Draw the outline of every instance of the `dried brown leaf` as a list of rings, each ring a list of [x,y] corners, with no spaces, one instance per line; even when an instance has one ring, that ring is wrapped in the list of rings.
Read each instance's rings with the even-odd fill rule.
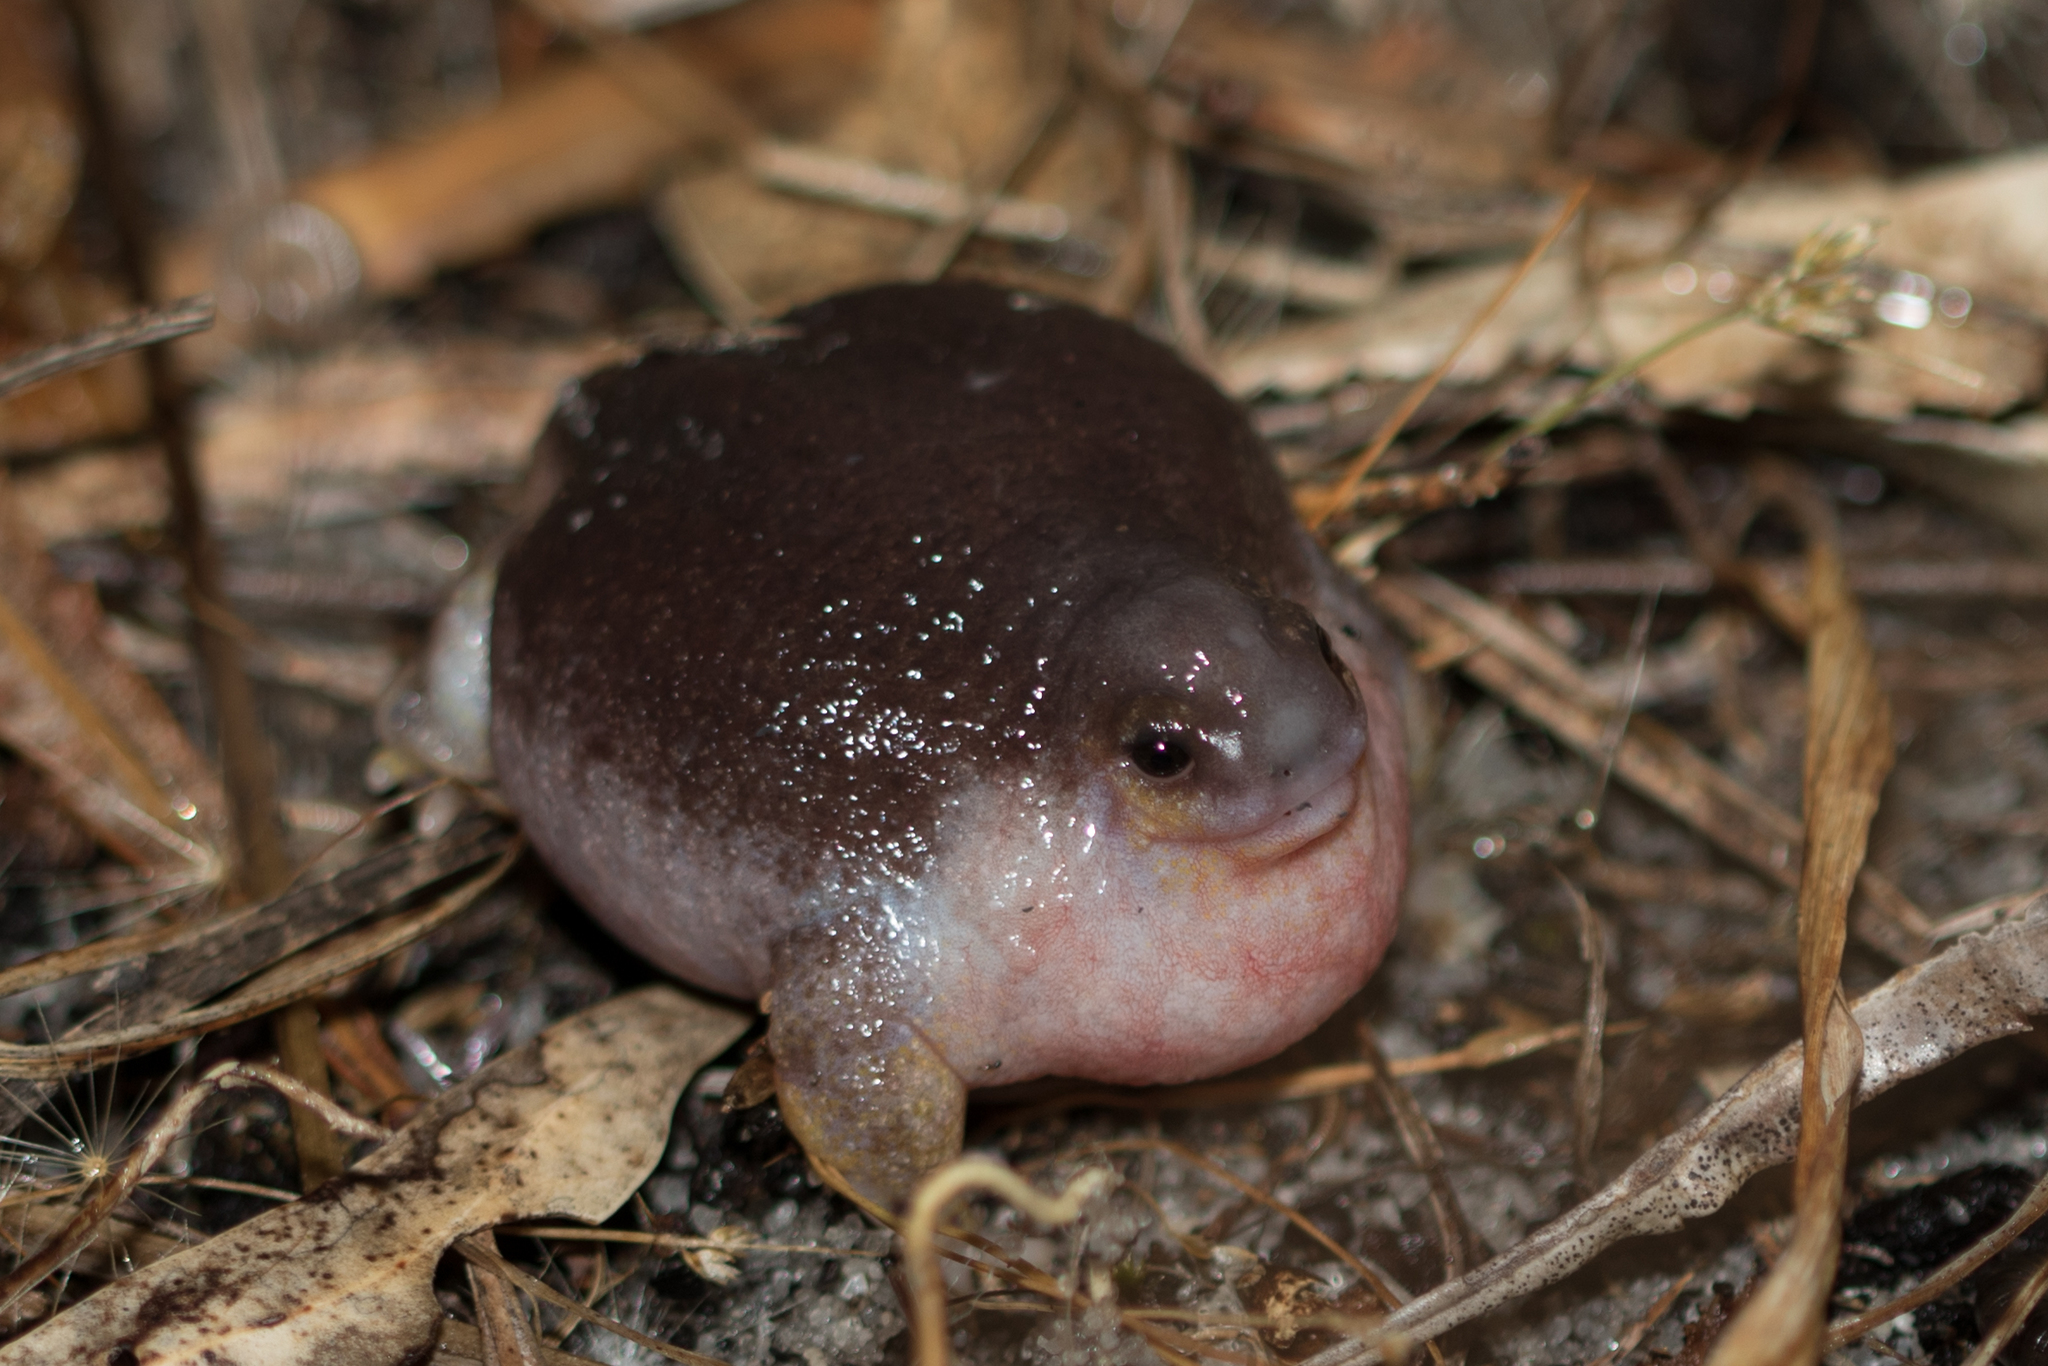
[[[900,0],[885,10],[884,39],[868,90],[848,103],[808,150],[841,168],[807,194],[795,195],[790,157],[766,177],[754,166],[719,168],[677,179],[658,195],[655,212],[672,248],[703,293],[721,298],[721,311],[773,316],[801,302],[860,285],[929,274],[951,259],[960,231],[993,206],[998,192],[1059,209],[1069,229],[1046,244],[1054,250],[1085,238],[1090,252],[1120,256],[1133,235],[1117,222],[1132,155],[1129,136],[1114,123],[1092,118],[1052,118],[1067,97],[1067,22],[1019,0],[974,0],[944,6]],[[1001,265],[1010,259],[1005,247],[997,257],[970,251],[966,264],[977,274],[999,274],[1046,290],[1085,297],[1093,287],[1090,275]],[[930,227],[931,213],[905,217],[888,193],[892,173],[908,173],[968,207],[965,215]],[[847,166],[856,167],[875,192],[848,194]]]
[[[628,1197],[660,1158],[676,1098],[692,1074],[740,1035],[751,1017],[658,985],[613,999],[551,1028],[437,1099],[390,1142],[313,1195],[272,1211],[118,1282],[1,1350],[0,1366],[135,1358],[159,1361],[382,1363],[420,1358],[431,1349],[440,1315],[431,1282],[440,1254],[459,1237],[510,1219],[547,1215],[602,1221]]]
[[[67,810],[112,851],[146,874],[202,891],[219,881],[226,824],[225,798],[206,763],[149,684],[103,645],[104,620],[90,588],[61,580],[41,549],[41,541],[16,514],[4,477],[0,475],[0,741],[41,771]]]

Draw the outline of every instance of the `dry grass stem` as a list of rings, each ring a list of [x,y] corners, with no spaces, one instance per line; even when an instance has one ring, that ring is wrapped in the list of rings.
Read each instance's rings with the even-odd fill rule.
[[[1794,1043],[1754,1070],[1686,1125],[1660,1141],[1602,1190],[1457,1282],[1426,1292],[1390,1315],[1384,1329],[1425,1340],[1563,1277],[1623,1237],[1668,1231],[1721,1207],[1754,1173],[1795,1158],[1794,1119],[1798,1112],[1803,1044]],[[1853,1004],[1853,1017],[1864,1038],[1864,1058],[1854,1097],[1860,1104],[1912,1077],[1923,1075],[1982,1043],[2027,1031],[2040,1000],[2048,996],[2048,917],[2002,926],[1900,973]],[[1352,1342],[1319,1353],[1303,1366],[1340,1366],[1379,1359],[1375,1348]]]
[[[1386,1309],[1393,1310],[1407,1299],[1390,1284],[1386,1277],[1352,1251],[1342,1246],[1302,1213],[1209,1158],[1180,1143],[1168,1139],[1132,1138],[1090,1145],[1091,1152],[1157,1151],[1170,1155],[1237,1191],[1240,1195],[1282,1216],[1354,1272]]]
[[[1311,530],[1319,529],[1329,519],[1353,506],[1361,485],[1413,415],[1432,394],[1473,341],[1496,316],[1579,213],[1596,183],[1590,178],[1581,181],[1569,195],[1546,231],[1534,242],[1517,267],[1484,308],[1474,315],[1462,334],[1429,374],[1415,383],[1380,428],[1374,439],[1349,463],[1339,481],[1329,490],[1302,490],[1296,500]]]
[[[1024,1106],[1003,1116],[1004,1123],[1020,1123],[1071,1110],[1095,1107],[1161,1112],[1317,1098],[1373,1082],[1380,1073],[1374,1062],[1362,1061],[1305,1068],[1292,1072],[1213,1082],[1130,1089],[1081,1088]],[[1457,1048],[1430,1055],[1392,1059],[1386,1063],[1388,1075],[1397,1078],[1493,1067],[1580,1039],[1584,1031],[1578,1023],[1533,1029],[1520,1022],[1500,1025],[1477,1034]],[[1608,1038],[1635,1033],[1647,1027],[1647,1020],[1617,1022],[1606,1029]]]
[[[1568,655],[1510,614],[1437,576],[1419,572],[1377,575],[1367,586],[1374,603],[1417,642],[1419,656],[1434,668],[1453,662],[1464,674],[1593,762],[1600,763],[1613,709],[1598,687]],[[1788,889],[1799,885],[1803,840],[1801,822],[1707,759],[1663,725],[1645,716],[1632,716],[1614,755],[1614,775],[1700,832],[1715,845]],[[1931,923],[1879,870],[1863,868],[1856,882],[1873,914],[1857,922],[1859,936],[1901,964],[1923,959]]]
[[[62,374],[101,363],[111,357],[204,331],[213,324],[215,312],[211,297],[197,295],[154,308],[143,309],[74,337],[0,362],[0,399]]]
[[[59,1079],[78,1070],[261,1015],[300,998],[331,982],[375,963],[452,919],[508,871],[523,846],[514,840],[484,872],[419,909],[395,915],[366,928],[343,934],[284,960],[253,977],[220,1001],[122,1027],[72,1031],[55,1043],[44,1045],[0,1043],[0,1078]]]
[[[454,1247],[470,1264],[532,1297],[667,1359],[691,1366],[728,1366],[724,1362],[677,1346],[645,1333],[604,1314],[557,1290],[505,1260],[493,1246],[477,1235],[457,1239]]]
[[[1606,934],[1602,922],[1578,886],[1559,871],[1558,878],[1572,900],[1577,915],[1581,958],[1587,973],[1585,1012],[1578,1059],[1574,1071],[1573,1103],[1574,1165],[1585,1190],[1595,1187],[1594,1151],[1600,1132],[1604,1086],[1602,1044],[1605,1032],[1608,997],[1606,982]]]
[[[1373,1089],[1390,1116],[1404,1151],[1428,1182],[1430,1212],[1437,1230],[1444,1280],[1455,1280],[1467,1270],[1469,1250],[1483,1246],[1469,1228],[1446,1171],[1443,1151],[1434,1129],[1411,1094],[1394,1079],[1393,1070],[1369,1024],[1361,1021],[1357,1032],[1365,1062],[1373,1068]]]

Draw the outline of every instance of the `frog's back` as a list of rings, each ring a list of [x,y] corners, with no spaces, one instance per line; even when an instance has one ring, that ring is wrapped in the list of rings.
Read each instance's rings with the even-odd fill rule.
[[[1233,404],[1159,345],[1082,310],[964,285],[885,287],[836,298],[797,313],[762,337],[718,349],[662,353],[590,376],[562,406],[543,441],[561,474],[555,500],[507,556],[498,593],[492,667],[496,764],[550,862],[582,897],[656,962],[715,989],[754,993],[767,982],[767,940],[844,882],[916,879],[965,768],[1023,760],[1060,740],[1034,696],[1078,609],[1094,596],[1193,565],[1300,599],[1310,591],[1298,533],[1257,439]]]

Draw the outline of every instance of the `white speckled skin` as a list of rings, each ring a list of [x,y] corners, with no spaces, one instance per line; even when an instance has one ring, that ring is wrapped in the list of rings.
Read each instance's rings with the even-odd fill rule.
[[[594,913],[649,959],[700,985],[741,996],[773,991],[772,1041],[784,1114],[807,1146],[886,1199],[957,1146],[964,1088],[1057,1072],[1123,1082],[1178,1081],[1255,1061],[1302,1036],[1358,987],[1385,951],[1404,870],[1407,795],[1399,732],[1378,631],[1295,524],[1258,441],[1232,404],[1161,347],[1092,314],[975,286],[894,286],[836,298],[793,314],[770,340],[650,358],[591,377],[565,402],[542,445],[560,470],[559,492],[505,557],[492,624],[493,750],[503,786],[543,856]]]

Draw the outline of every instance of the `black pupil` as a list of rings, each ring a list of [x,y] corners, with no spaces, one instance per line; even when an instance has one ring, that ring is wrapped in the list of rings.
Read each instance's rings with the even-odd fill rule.
[[[1132,741],[1129,752],[1132,763],[1143,773],[1153,778],[1170,778],[1185,772],[1192,763],[1192,754],[1179,740],[1169,733],[1156,730],[1143,731]]]

